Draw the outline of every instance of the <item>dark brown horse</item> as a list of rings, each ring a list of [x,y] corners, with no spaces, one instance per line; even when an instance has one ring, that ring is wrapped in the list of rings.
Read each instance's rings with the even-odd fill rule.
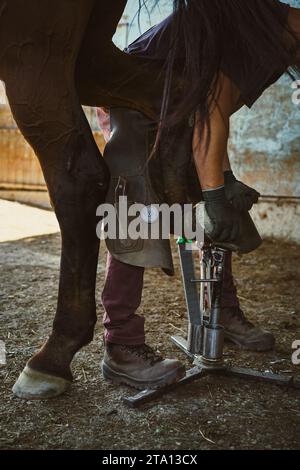
[[[15,393],[22,397],[38,397],[53,396],[63,392],[72,379],[70,364],[75,353],[92,339],[96,318],[95,295],[95,284],[99,245],[95,230],[97,206],[103,202],[109,180],[109,175],[80,104],[111,105],[116,101],[136,108],[134,96],[122,93],[124,101],[120,101],[121,90],[115,88],[115,83],[126,80],[127,66],[122,67],[123,55],[113,44],[111,40],[126,4],[126,0],[30,0],[0,0],[0,78],[5,82],[7,95],[14,117],[23,135],[36,152],[42,168],[54,209],[60,225],[62,237],[62,247],[59,290],[57,307],[52,334],[42,349],[29,362],[15,388]],[[131,67],[140,66],[140,62],[129,58]],[[141,102],[140,109],[146,111]],[[139,80],[143,80],[142,72]],[[76,87],[76,79],[80,86]]]

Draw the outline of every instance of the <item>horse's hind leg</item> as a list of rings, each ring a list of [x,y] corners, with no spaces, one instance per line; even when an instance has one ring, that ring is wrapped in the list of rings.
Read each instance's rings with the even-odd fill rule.
[[[53,205],[61,228],[62,240],[62,253],[58,304],[52,333],[44,346],[29,362],[14,387],[15,395],[27,398],[43,398],[57,395],[63,392],[72,378],[70,364],[75,353],[83,346],[91,341],[96,320],[95,295],[95,283],[99,244],[96,234],[96,207],[103,201],[108,180],[107,171],[80,105],[74,84],[74,66],[83,33],[94,2],[87,0],[68,1],[56,0],[24,2],[20,0],[19,7],[24,7],[24,12],[18,12],[18,17],[22,18],[22,23],[14,27],[14,11],[6,7],[7,24],[12,25],[11,42],[7,44],[2,62],[2,71],[11,108],[21,132],[34,149],[40,161]]]

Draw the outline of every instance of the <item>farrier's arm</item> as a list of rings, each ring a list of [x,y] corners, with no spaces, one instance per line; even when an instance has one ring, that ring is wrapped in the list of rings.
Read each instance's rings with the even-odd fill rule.
[[[213,240],[223,242],[234,242],[239,236],[239,216],[237,211],[233,210],[230,203],[226,198],[224,184],[223,160],[226,152],[229,134],[229,117],[224,119],[223,113],[215,105],[210,113],[209,122],[201,133],[201,124],[197,113],[193,141],[193,154],[199,180],[202,190],[206,210],[212,225],[212,229],[206,234]]]
[[[236,179],[232,171],[227,149],[227,144],[223,158],[220,158],[220,163],[222,160],[222,172],[219,168],[219,164],[212,156],[218,151],[221,157],[223,149],[218,143],[219,147],[215,146],[205,157],[205,149],[201,149],[197,132],[195,132],[194,139],[194,157],[196,161],[198,158],[198,173],[200,181],[204,188],[205,189],[213,189],[224,184],[225,194],[227,200],[231,203],[233,207],[239,211],[250,211],[254,204],[258,202],[260,196],[259,192],[240,181]],[[220,126],[213,121],[211,123],[212,127],[211,131],[217,134],[217,141],[227,142],[228,138],[227,131],[222,140],[222,130],[225,126],[218,127]],[[207,164],[207,158],[212,157],[212,166]],[[218,179],[215,178],[215,174],[219,175]],[[207,171],[203,171],[206,165]],[[214,136],[212,136],[212,141],[214,141]],[[200,154],[202,150],[203,155]]]
[[[214,228],[210,235],[212,239],[220,241],[233,241],[239,236],[239,225],[240,211],[249,210],[259,197],[259,193],[238,181],[230,170],[230,164],[227,153],[231,115],[236,111],[240,96],[240,92],[228,78],[222,75],[219,82],[220,89],[215,102],[211,107],[209,122],[205,127],[203,133],[199,131],[200,125],[197,114],[193,143],[193,155],[204,197],[207,212],[213,224]]]

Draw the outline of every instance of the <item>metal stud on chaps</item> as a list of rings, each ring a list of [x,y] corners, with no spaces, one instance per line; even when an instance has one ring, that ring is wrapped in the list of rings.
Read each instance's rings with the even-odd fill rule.
[[[95,295],[95,284],[99,245],[96,235],[96,207],[104,200],[108,182],[108,172],[94,140],[88,123],[81,108],[74,82],[74,71],[78,53],[95,1],[91,0],[33,0],[29,2],[22,0],[0,1],[0,76],[5,82],[8,97],[12,111],[19,128],[38,156],[61,229],[62,239],[61,269],[57,310],[51,336],[40,351],[30,360],[13,388],[15,395],[24,398],[48,398],[64,392],[72,379],[70,364],[75,353],[84,345],[91,341],[96,320]]]

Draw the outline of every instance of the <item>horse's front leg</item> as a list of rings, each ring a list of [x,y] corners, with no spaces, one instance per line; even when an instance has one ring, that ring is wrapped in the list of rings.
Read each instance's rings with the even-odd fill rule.
[[[4,76],[8,98],[16,121],[22,133],[38,155],[56,214],[60,225],[62,237],[62,250],[60,280],[57,310],[51,335],[43,347],[28,363],[14,387],[14,394],[24,398],[43,398],[58,395],[64,391],[72,379],[70,364],[75,353],[92,340],[96,318],[95,295],[95,284],[99,245],[96,233],[96,208],[104,200],[108,178],[108,173],[92,135],[90,128],[82,111],[74,84],[74,66],[85,24],[84,15],[89,16],[92,2],[81,0],[77,2],[48,2],[48,11],[40,12],[38,25],[30,24],[29,15],[24,11],[24,30],[18,31],[18,36],[6,50]],[[55,15],[56,10],[60,11],[60,21]],[[44,2],[33,2],[39,8]]]

